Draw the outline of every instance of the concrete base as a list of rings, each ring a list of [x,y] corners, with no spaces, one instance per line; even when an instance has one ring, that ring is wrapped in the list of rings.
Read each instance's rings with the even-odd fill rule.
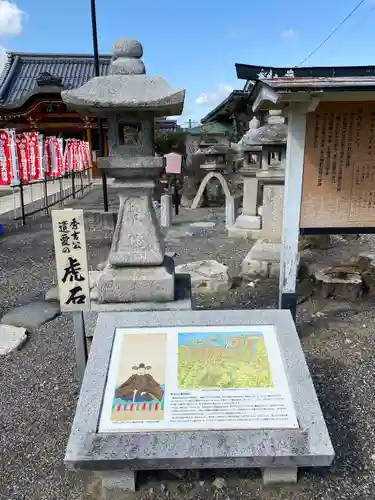
[[[228,234],[230,237],[247,238],[253,239],[258,237],[260,233],[261,227],[261,216],[253,216],[242,214],[236,219],[234,226],[228,228]]]
[[[289,484],[293,484],[297,483],[297,471],[298,473],[297,467],[271,467],[262,469],[263,486],[274,485]]]
[[[165,256],[164,265],[160,266],[124,267],[113,267],[107,266],[97,281],[97,302],[102,304],[113,303],[154,302],[165,302],[174,300],[174,260]]]
[[[263,239],[259,239],[251,249],[245,258],[242,263],[242,268],[241,272],[242,276],[247,276],[251,277],[255,276],[259,276],[267,278],[270,277],[278,277],[280,273],[280,265],[281,241],[274,241]]]

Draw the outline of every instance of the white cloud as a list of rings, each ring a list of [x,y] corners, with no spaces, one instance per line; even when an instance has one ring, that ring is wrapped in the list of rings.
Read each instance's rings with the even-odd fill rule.
[[[7,61],[7,55],[6,51],[4,47],[0,46],[0,76],[3,71],[6,63]]]
[[[281,35],[284,40],[294,40],[296,37],[297,39],[297,33],[293,28],[289,28],[289,29],[284,30]]]
[[[202,106],[213,106],[217,105],[222,101],[234,90],[233,86],[226,84],[219,84],[214,91],[210,92],[203,92],[196,98],[195,103]]]
[[[0,0],[0,36],[4,37],[9,36],[17,36],[22,32],[24,16],[24,12],[14,3],[7,0]]]

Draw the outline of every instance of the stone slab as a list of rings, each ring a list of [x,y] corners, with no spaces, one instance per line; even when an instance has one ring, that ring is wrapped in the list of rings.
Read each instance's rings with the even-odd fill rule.
[[[9,325],[0,324],[0,356],[6,355],[11,353],[21,348],[27,339],[26,329]]]
[[[42,325],[58,316],[61,313],[59,304],[55,302],[45,302],[39,301],[15,308],[10,311],[3,316],[0,322],[2,324],[16,326],[21,328],[25,328],[28,332],[32,332],[36,330]]]
[[[85,331],[86,337],[91,338],[95,335],[94,334],[97,322],[98,314],[106,312],[144,311],[155,310],[168,310],[172,311],[179,310],[192,310],[194,303],[191,296],[191,280],[189,274],[175,274],[175,296],[173,301],[163,302],[148,302],[128,303],[98,304],[95,300],[91,300],[91,311],[84,313]]]
[[[334,457],[334,452],[291,314],[287,310],[203,311],[188,311],[162,312],[158,311],[100,314],[70,435],[65,457],[65,463],[69,470],[145,470],[154,469],[259,467],[263,469],[280,468],[280,474],[288,469],[299,467],[315,467],[330,466]],[[96,432],[98,428],[115,330],[125,326],[129,328],[178,327],[269,325],[275,325],[279,346],[288,383],[300,429],[266,430],[176,431],[161,432],[100,434]]]

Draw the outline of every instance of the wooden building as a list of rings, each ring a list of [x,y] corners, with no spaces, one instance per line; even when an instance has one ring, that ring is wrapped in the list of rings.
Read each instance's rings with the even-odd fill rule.
[[[69,110],[63,102],[61,96],[62,90],[80,87],[95,75],[94,56],[85,54],[48,54],[14,53],[10,52],[0,77],[0,128],[14,128],[18,132],[37,131],[47,136],[55,136],[65,138],[75,138],[88,141],[92,152],[99,149],[99,145],[96,119],[85,117]],[[100,74],[104,76],[108,74],[112,55],[100,55]],[[159,119],[156,126],[166,130],[177,129],[177,122],[173,120]],[[104,121],[105,145],[106,155],[108,150],[106,123]]]

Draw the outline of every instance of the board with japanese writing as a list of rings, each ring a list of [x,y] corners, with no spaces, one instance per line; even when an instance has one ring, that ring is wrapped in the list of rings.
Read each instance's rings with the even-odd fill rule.
[[[350,228],[375,227],[375,102],[335,102],[333,103],[321,103],[315,112],[307,115],[300,226],[302,228]]]
[[[86,311],[90,309],[90,292],[84,222],[83,210],[64,209],[66,210],[53,210],[52,215],[53,231],[60,305],[62,311]]]
[[[192,328],[188,327],[126,328],[117,328],[112,350],[99,428],[99,432],[134,432],[160,430],[258,429],[298,429],[298,423],[274,326],[270,325],[252,326],[244,326]]]

